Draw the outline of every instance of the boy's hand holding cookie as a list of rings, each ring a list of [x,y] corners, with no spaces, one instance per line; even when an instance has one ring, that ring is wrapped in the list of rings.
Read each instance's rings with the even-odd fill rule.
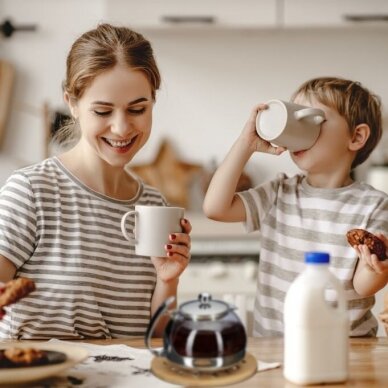
[[[347,234],[347,239],[349,243],[356,251],[361,261],[362,261],[373,271],[379,274],[388,274],[388,259],[387,261],[388,239],[382,234],[377,234],[375,235],[363,229],[352,229]]]

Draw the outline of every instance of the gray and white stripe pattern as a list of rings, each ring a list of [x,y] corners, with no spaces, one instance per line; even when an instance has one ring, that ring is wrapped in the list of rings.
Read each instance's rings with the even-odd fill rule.
[[[286,293],[291,283],[304,268],[304,253],[308,251],[324,251],[331,254],[330,270],[342,281],[346,291],[351,327],[350,336],[376,335],[377,321],[370,311],[374,304],[374,297],[362,298],[354,291],[352,280],[358,259],[355,251],[346,242],[346,232],[355,227],[367,229],[372,232],[388,233],[388,196],[364,183],[356,182],[347,187],[335,189],[323,189],[310,186],[303,175],[297,175],[291,178],[281,174],[277,179],[239,194],[244,204],[247,215],[246,227],[248,231],[261,230],[261,246],[257,292],[254,311],[254,336],[276,336],[283,335],[283,304]]]
[[[156,274],[150,258],[135,255],[134,246],[122,236],[120,225],[122,215],[137,205],[156,205],[165,206],[166,202],[159,192],[139,181],[139,190],[133,199],[126,201],[115,200],[95,192],[87,187],[69,172],[57,158],[50,158],[40,163],[20,170],[12,175],[0,192],[0,253],[14,263],[17,268],[17,277],[24,276],[36,281],[37,291],[7,310],[7,314],[0,324],[0,337],[23,338],[78,338],[95,337],[110,338],[144,334],[150,317],[151,298],[156,282]],[[132,227],[134,219],[129,219],[127,226]]]

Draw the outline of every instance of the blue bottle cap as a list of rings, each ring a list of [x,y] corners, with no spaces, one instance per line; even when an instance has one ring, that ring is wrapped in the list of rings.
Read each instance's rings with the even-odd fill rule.
[[[305,263],[312,263],[323,264],[330,263],[330,256],[328,253],[324,252],[306,252],[305,255]]]

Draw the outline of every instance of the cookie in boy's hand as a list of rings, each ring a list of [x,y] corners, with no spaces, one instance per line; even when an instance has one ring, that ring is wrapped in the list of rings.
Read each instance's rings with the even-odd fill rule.
[[[376,255],[380,261],[387,259],[386,253],[386,249],[383,241],[378,238],[378,237],[367,231],[362,229],[352,229],[347,232],[346,236],[349,243],[352,247],[356,245],[366,245],[369,249],[371,253]]]

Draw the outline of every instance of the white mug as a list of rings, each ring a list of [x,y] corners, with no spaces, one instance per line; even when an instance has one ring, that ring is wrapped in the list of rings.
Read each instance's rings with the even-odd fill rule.
[[[162,257],[166,257],[165,245],[171,243],[169,239],[169,234],[183,231],[180,222],[184,215],[184,208],[178,207],[136,205],[134,211],[130,211],[124,214],[121,220],[121,229],[125,238],[135,246],[135,253],[138,255]],[[132,223],[133,231],[133,237],[127,232],[127,218],[133,217]]]
[[[325,115],[323,110],[274,99],[267,102],[268,109],[259,112],[256,119],[256,130],[259,136],[263,139],[278,146],[282,146],[291,151],[296,151],[305,150],[311,148],[319,136],[321,123],[325,120]]]

